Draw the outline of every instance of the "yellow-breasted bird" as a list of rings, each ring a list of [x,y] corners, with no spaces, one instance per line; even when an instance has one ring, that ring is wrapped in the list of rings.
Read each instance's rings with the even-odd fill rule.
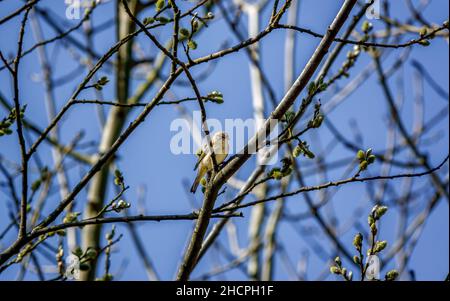
[[[190,192],[195,193],[200,182],[207,172],[213,170],[213,161],[209,149],[207,142],[206,141],[202,148],[198,160],[195,166],[194,170],[198,169],[196,178],[192,186]],[[229,151],[229,135],[225,132],[221,131],[214,134],[211,139],[212,144],[212,148],[215,156],[216,162],[218,164],[222,163],[227,156]]]

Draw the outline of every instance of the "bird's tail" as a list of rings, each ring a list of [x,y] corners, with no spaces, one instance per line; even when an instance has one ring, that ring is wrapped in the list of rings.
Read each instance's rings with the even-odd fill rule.
[[[202,177],[201,173],[199,171],[198,173],[194,181],[194,182],[191,187],[190,191],[191,193],[195,193],[197,189],[199,184]]]

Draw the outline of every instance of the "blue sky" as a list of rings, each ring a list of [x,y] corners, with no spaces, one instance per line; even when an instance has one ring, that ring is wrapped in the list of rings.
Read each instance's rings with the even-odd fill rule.
[[[139,187],[146,186],[146,214],[160,214],[187,213],[193,210],[184,181],[189,183],[195,178],[192,170],[196,158],[192,155],[173,155],[170,151],[170,141],[174,133],[170,131],[170,123],[180,115],[172,106],[157,107],[120,149],[118,165],[131,189],[125,195],[132,204],[129,214],[135,214]],[[363,148],[373,148],[376,153],[384,150],[386,141],[386,122],[389,112],[375,73],[327,117],[347,139],[354,140],[354,122],[363,134]],[[200,82],[199,87],[203,95],[216,89],[223,93],[225,101],[223,105],[207,104],[208,116],[223,121],[228,118],[249,119],[253,116],[247,57],[244,50],[221,59],[207,79]],[[418,280],[443,280],[448,273],[449,235],[449,204],[442,199],[433,211],[426,224],[411,258],[409,267],[414,270]],[[173,279],[193,226],[191,221],[141,222],[137,228],[160,277],[167,280]],[[315,280],[329,267],[313,247],[316,241],[322,246],[330,259],[334,257],[331,243],[312,219],[298,223],[282,222],[279,227],[280,241],[295,264],[305,253],[309,254],[308,279]],[[350,219],[357,217],[366,228],[366,217],[372,206],[371,190],[363,184],[350,184],[338,190],[331,203],[322,209],[327,218],[330,212],[338,218],[340,228]],[[20,72],[21,98],[27,105],[26,116],[43,129],[48,123],[45,111],[43,83],[35,81],[41,74],[36,51],[22,60]],[[448,92],[448,42],[436,38],[430,47],[414,46],[409,59],[421,62],[436,81]],[[283,51],[285,32],[278,29],[261,42],[263,65],[279,100],[283,95]],[[133,246],[126,226],[116,225],[124,237],[117,245],[113,257],[112,273],[117,273],[120,280],[146,280],[145,272]],[[98,141],[100,136],[94,106],[82,105],[71,109],[64,119],[61,129],[63,143],[68,143],[82,128],[85,133],[84,141]],[[326,0],[305,0],[300,2],[299,25],[323,33],[337,12],[342,1]],[[238,42],[219,17],[197,40],[199,47],[192,56],[199,57],[221,48],[225,40],[231,44]],[[403,77],[405,98],[401,113],[407,128],[411,130],[413,111],[413,67],[409,61],[391,77],[389,84],[395,92],[397,80]],[[433,166],[439,164],[448,153],[448,115],[430,133],[438,133],[438,140],[419,146],[426,151]],[[77,64],[65,48],[60,46],[49,46],[47,50],[54,71],[53,78],[57,79],[72,73]],[[298,35],[295,71],[297,77],[320,41],[306,35]],[[7,55],[14,54],[20,19],[16,18],[0,26],[1,43],[0,50]],[[425,121],[447,106],[448,100],[443,99],[425,82]],[[448,0],[435,0],[422,12],[427,19],[439,24],[448,19]],[[318,154],[335,142],[330,132],[324,127],[305,137]],[[385,217],[381,227],[380,239],[395,241],[399,214],[393,207]],[[41,8],[47,8],[67,29],[79,21],[65,19],[64,0],[42,1]],[[68,84],[58,87],[55,94],[58,108],[62,107],[87,71],[82,69]],[[10,161],[20,162],[16,135],[0,138],[0,153]],[[102,54],[115,43],[113,26],[95,37],[95,52]],[[250,211],[247,207],[243,211],[245,218],[235,219],[240,247],[246,247]],[[326,154],[325,161],[331,162],[346,158],[350,161],[354,153],[339,144]],[[94,26],[110,20],[114,13],[113,3],[107,3],[94,12]],[[193,273],[194,278],[209,270],[215,262],[217,253],[212,252],[205,257]],[[0,74],[0,92],[11,100],[12,86],[9,74],[4,69]],[[293,213],[304,212],[307,207],[301,195],[287,200],[287,209]],[[390,1],[392,15],[399,20],[405,20],[407,10],[404,1]],[[0,231],[9,221],[6,204],[6,196],[2,191],[0,198]],[[20,1],[6,0],[0,3],[0,17],[20,6]],[[70,168],[70,186],[74,186],[87,167],[78,165]],[[335,95],[333,88],[342,88],[350,81],[344,78],[320,97],[324,105]],[[142,34],[138,39],[143,52],[152,55],[156,53],[155,47]],[[363,53],[352,72],[352,77],[362,71],[372,59]],[[277,256],[275,279],[284,280],[290,279],[282,262]],[[350,227],[340,235],[341,242],[350,248],[353,236],[358,230]],[[245,280],[245,275],[238,269],[212,279]],[[421,212],[432,192],[429,188],[429,194],[419,198],[411,213],[413,217]],[[383,65],[387,70],[405,49],[392,50]],[[188,88],[177,86],[170,91],[179,98],[194,96]],[[38,154],[45,164],[52,164],[48,146],[43,144]],[[236,176],[245,180],[255,165],[252,159]],[[0,275],[0,280],[14,279],[19,269],[12,267]],[[345,167],[328,172],[328,180],[342,178]],[[82,211],[86,195],[84,190],[76,199],[75,210]],[[25,50],[36,43],[28,26],[25,38]],[[414,180],[413,188],[425,187],[431,183],[428,177]],[[114,100],[114,89],[112,84],[104,89],[105,100]],[[58,193],[54,193],[46,205],[47,211],[59,202]],[[11,232],[0,244],[0,250],[11,242],[16,234]],[[52,29],[43,23],[44,36],[48,39],[56,34]],[[322,183],[320,177],[312,176],[305,180],[310,185]],[[164,40],[170,38],[170,29],[155,32]],[[377,161],[370,170],[370,174],[377,175],[381,165]],[[404,180],[397,180],[391,184],[399,192]],[[95,98],[93,91],[85,91],[82,98]],[[195,102],[184,105],[190,111],[198,109]],[[266,11],[261,21],[263,27],[267,22],[270,12]],[[307,159],[299,158],[299,165],[312,166]],[[409,160],[412,156],[404,151],[398,159]],[[200,74],[207,66],[194,67],[194,74]],[[98,75],[107,75],[113,80],[109,70],[103,68]],[[197,193],[194,202],[197,208],[201,203],[201,195]],[[219,241],[228,247],[227,235],[222,235]],[[333,70],[346,58],[344,50]],[[132,87],[132,92],[141,81],[135,78]],[[391,261],[384,271],[394,268],[395,262]],[[154,93],[153,89],[146,94],[146,102]],[[75,37],[84,43],[83,35],[76,33]],[[140,111],[136,110],[129,117],[130,122]],[[442,171],[442,176],[448,174],[448,163]],[[375,29],[382,29],[381,23],[374,22]],[[230,189],[224,199],[236,192]],[[110,184],[108,198],[114,193]],[[394,167],[390,173],[402,172]],[[41,259],[44,265],[51,264],[45,259]],[[34,274],[28,273],[31,280],[36,278]],[[405,41],[416,37],[410,34]],[[3,109],[0,118],[7,114]],[[111,229],[109,224],[103,230]],[[359,214],[357,208],[363,208]]]

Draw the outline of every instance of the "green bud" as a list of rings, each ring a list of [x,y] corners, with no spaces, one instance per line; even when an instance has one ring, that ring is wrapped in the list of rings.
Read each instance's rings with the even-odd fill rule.
[[[425,37],[423,36],[427,35],[428,31],[428,28],[425,26],[423,27],[422,28],[419,33],[421,37]]]
[[[63,222],[64,223],[69,223],[76,222],[78,217],[81,214],[78,212],[70,212],[64,217]]]
[[[339,266],[341,266],[342,263],[340,258],[341,257],[337,256],[334,261],[335,261],[335,263]]]
[[[0,136],[6,135],[10,135],[14,132],[12,130],[8,128],[3,128],[5,129],[0,130]]]
[[[375,220],[372,215],[369,215],[368,218],[368,222],[369,226],[370,226],[375,223]]]
[[[378,253],[385,249],[387,245],[387,241],[377,241],[374,248],[374,253]]]
[[[89,259],[94,259],[97,255],[98,254],[97,251],[91,248],[87,250],[86,253],[86,257]]]
[[[379,219],[380,218],[387,212],[388,208],[387,206],[378,206],[376,210],[375,211],[375,215],[376,219]]]
[[[188,29],[184,28],[181,28],[180,31],[180,35],[184,37],[188,37],[190,33]]]
[[[98,82],[100,85],[104,85],[108,83],[109,81],[109,79],[105,76],[101,77],[98,81]]]
[[[429,41],[425,39],[423,40],[418,41],[419,44],[426,47],[430,45],[431,44],[430,41]]]
[[[337,274],[337,275],[341,274],[341,269],[339,267],[335,266],[331,266],[330,268],[330,272],[333,274]]]
[[[283,173],[281,171],[277,170],[272,173],[272,177],[276,180],[281,180],[283,177]]]
[[[325,91],[328,87],[329,86],[325,83],[321,83],[318,88],[319,91],[321,92]]]
[[[66,236],[66,231],[63,229],[59,229],[61,230],[58,230],[57,229],[56,234],[63,237]]]
[[[350,271],[349,272],[347,275],[348,280],[351,281],[352,281],[353,277],[353,273],[354,272]]]
[[[208,100],[209,100],[216,103],[221,104],[224,102],[223,95],[221,92],[217,91],[213,91],[207,95]]]
[[[121,212],[122,210],[127,209],[131,207],[131,204],[126,202],[122,199],[117,202],[118,203],[114,202],[112,205],[112,209],[117,212]]]
[[[360,258],[359,256],[355,255],[353,258],[353,262],[356,264],[360,264],[361,263]]]
[[[318,113],[310,122],[309,120],[308,126],[312,128],[319,128],[322,124],[324,119],[324,115],[320,113]]]
[[[124,180],[122,173],[121,173],[117,168],[114,172],[115,177],[114,180],[115,185],[117,185],[118,186],[123,184]]]
[[[84,254],[83,253],[82,249],[78,246],[75,248],[76,249],[72,251],[72,254],[78,257],[80,257]]]
[[[376,204],[372,209],[371,211],[371,215],[375,217],[375,219],[377,219],[376,216],[376,212],[380,205]]]
[[[365,152],[363,150],[359,150],[357,153],[357,158],[361,161],[363,161],[365,158]]]
[[[109,231],[105,236],[105,238],[109,241],[110,241],[114,238],[115,234],[115,225],[113,225],[110,233]]]
[[[40,186],[42,181],[40,180],[42,179],[37,179],[39,180],[34,181],[31,186],[31,190],[34,191],[38,190]]]
[[[325,117],[323,116],[325,115],[320,114],[315,120],[314,126],[315,128],[319,128],[322,124]]]
[[[192,29],[194,32],[198,30],[199,26],[199,22],[196,20],[195,19],[192,23]]]
[[[293,157],[295,157],[295,158],[299,156],[300,156],[301,152],[301,148],[298,146],[296,146],[293,151]]]
[[[359,168],[362,170],[366,170],[368,165],[368,162],[364,160],[365,161],[363,161],[359,164]]]
[[[315,154],[308,149],[309,150],[305,150],[304,152],[306,157],[310,159],[314,159],[315,158]]]
[[[357,250],[361,250],[362,245],[363,237],[361,233],[357,233],[354,238],[353,240],[353,244]]]
[[[399,275],[398,271],[396,270],[392,270],[388,272],[387,272],[385,276],[385,280],[388,281],[392,281],[396,280],[396,279]]]
[[[155,7],[156,11],[159,11],[163,9],[165,5],[165,0],[159,0],[155,3]]]
[[[366,20],[366,21],[363,22],[361,29],[364,33],[368,33],[373,27],[371,23]]]
[[[153,17],[147,17],[143,19],[143,24],[147,26],[147,25],[152,24],[156,21],[155,20]]]
[[[308,91],[309,95],[311,95],[315,93],[317,89],[316,84],[314,81],[310,83],[308,87]]]
[[[163,16],[160,16],[154,19],[159,22],[164,24],[169,22],[169,19]]]
[[[197,49],[198,45],[197,44],[194,40],[189,40],[189,42],[187,44],[188,48],[193,50]]]
[[[294,118],[296,114],[291,110],[287,111],[284,115],[284,119],[283,121],[287,123],[291,123],[291,122]]]

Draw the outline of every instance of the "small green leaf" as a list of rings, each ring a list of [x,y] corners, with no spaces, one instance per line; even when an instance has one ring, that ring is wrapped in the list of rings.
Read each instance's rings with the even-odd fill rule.
[[[197,49],[198,45],[197,44],[194,40],[189,40],[187,44],[188,48],[193,50]]]

